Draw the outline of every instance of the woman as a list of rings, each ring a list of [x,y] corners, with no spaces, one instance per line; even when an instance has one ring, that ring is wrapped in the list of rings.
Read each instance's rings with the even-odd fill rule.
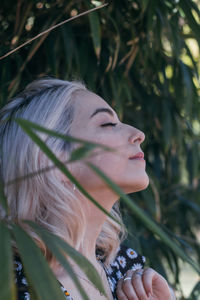
[[[86,159],[98,167],[128,194],[145,189],[148,185],[149,180],[145,170],[145,161],[141,146],[145,136],[141,131],[129,125],[121,123],[113,109],[100,97],[86,89],[84,85],[79,82],[71,82],[54,79],[40,79],[28,85],[26,89],[4,107],[0,114],[0,119],[5,121],[0,126],[1,149],[2,153],[1,164],[1,176],[5,182],[52,165],[43,153],[19,127],[16,123],[7,119],[19,117],[30,120],[50,129],[79,138],[102,144],[114,148],[116,152],[104,151],[96,148],[92,155]],[[108,297],[106,298],[89,282],[85,275],[78,267],[73,265],[74,271],[85,288],[90,298],[98,300],[111,299],[128,300],[132,299],[141,300],[153,299],[168,300],[175,298],[164,278],[151,268],[142,269],[144,264],[144,258],[129,248],[119,247],[124,237],[125,230],[109,218],[85,197],[67,177],[54,168],[49,171],[6,187],[6,192],[12,217],[18,222],[23,219],[33,220],[64,239],[90,260],[101,276]],[[82,161],[66,164],[70,171],[93,198],[117,219],[121,220],[117,202],[120,197]],[[79,292],[70,277],[59,265],[48,251],[40,239],[30,229],[26,228],[41,248],[68,299],[81,300]],[[66,162],[69,158],[72,151],[80,145],[67,142],[41,134],[46,143],[62,161]],[[18,294],[19,299],[30,299],[21,263],[17,260],[16,274],[18,286],[24,285],[25,291]]]

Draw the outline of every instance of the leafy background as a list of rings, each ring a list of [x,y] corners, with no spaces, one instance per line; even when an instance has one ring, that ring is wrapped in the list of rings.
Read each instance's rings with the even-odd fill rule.
[[[199,86],[200,0],[134,0],[126,1],[115,0],[105,7],[91,14],[76,19],[39,38],[8,57],[0,60],[0,106],[4,105],[8,99],[24,88],[30,82],[36,78],[47,75],[64,79],[82,79],[88,87],[104,98],[116,111],[122,121],[139,128],[145,132],[146,138],[143,148],[147,162],[147,170],[150,177],[150,187],[145,191],[131,195],[132,200],[145,211],[151,219],[155,220],[186,253],[200,265],[200,153],[199,148],[200,120]],[[104,1],[72,1],[56,0],[48,1],[2,0],[0,10],[0,57],[45,29],[61,21],[104,3]],[[184,265],[177,255],[156,235],[122,204],[125,222],[130,232],[127,243],[146,256],[149,265],[157,270],[167,278],[176,290],[178,299],[200,299],[200,282],[194,271],[188,275],[188,279],[194,278],[190,293],[183,292],[180,280]]]

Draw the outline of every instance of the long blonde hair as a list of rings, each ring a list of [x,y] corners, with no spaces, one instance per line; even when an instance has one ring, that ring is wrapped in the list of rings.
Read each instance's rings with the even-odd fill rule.
[[[23,118],[41,125],[49,129],[57,131],[66,134],[70,134],[70,126],[73,120],[74,112],[73,99],[77,91],[88,91],[82,83],[74,81],[71,82],[57,79],[47,78],[43,78],[35,81],[30,84],[18,95],[3,108],[0,112],[0,176],[4,183],[29,174],[52,165],[51,161],[42,155],[40,149],[22,130],[11,118]],[[5,191],[9,204],[11,217],[19,224],[24,219],[28,219],[36,222],[44,227],[51,232],[61,237],[77,249],[82,241],[85,223],[84,216],[82,212],[78,197],[74,194],[71,186],[62,183],[56,173],[57,170],[52,168],[50,171],[36,174],[32,177],[21,181],[17,181],[10,185],[5,186]],[[105,260],[107,266],[114,258],[118,247],[124,236],[124,227],[122,227],[108,217],[104,224],[101,232],[97,240],[96,248],[104,254]],[[65,150],[66,155],[65,160],[68,159],[73,148],[73,144],[51,136],[46,136],[44,141],[57,156]],[[32,230],[26,228],[41,248],[49,263],[53,267],[55,261],[40,238]],[[121,218],[117,203],[112,209],[111,214],[121,222]]]

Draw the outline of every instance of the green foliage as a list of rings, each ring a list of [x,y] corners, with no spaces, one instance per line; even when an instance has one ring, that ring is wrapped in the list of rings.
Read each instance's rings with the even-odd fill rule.
[[[6,103],[7,99],[37,77],[47,75],[54,76],[64,79],[82,79],[88,87],[108,101],[116,111],[122,121],[139,128],[145,132],[146,138],[143,148],[147,162],[147,171],[150,176],[150,185],[147,190],[130,196],[148,215],[155,222],[180,246],[187,256],[196,261],[196,265],[200,265],[200,244],[198,238],[200,227],[200,179],[200,167],[199,136],[200,132],[199,73],[200,18],[199,1],[191,0],[143,0],[125,1],[115,0],[106,7],[90,15],[79,18],[56,29],[4,59],[0,61],[0,106]],[[102,1],[44,1],[15,1],[2,1],[0,12],[1,36],[0,56],[36,35],[43,30],[92,6],[102,3]],[[129,235],[129,243],[147,257],[151,266],[170,279],[172,284],[180,293],[180,299],[199,299],[199,283],[197,282],[190,297],[183,297],[180,286],[180,261],[177,254],[150,230],[141,219],[122,202],[126,224],[134,236]],[[81,159],[87,152],[89,146],[74,154]],[[1,192],[1,200],[5,199]],[[166,265],[170,270],[166,272]]]
[[[3,223],[4,222],[0,222],[0,239],[1,243],[0,252],[0,267],[2,271],[0,273],[0,282],[1,294],[1,298],[5,300],[15,299],[15,286],[13,280],[12,254],[11,249],[11,236],[9,230]]]

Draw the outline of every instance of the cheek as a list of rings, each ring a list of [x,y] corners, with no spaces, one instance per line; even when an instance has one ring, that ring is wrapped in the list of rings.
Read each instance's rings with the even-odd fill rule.
[[[117,149],[118,147],[123,146],[121,145],[128,142],[124,140],[126,139],[123,137],[125,136],[125,132],[115,130],[114,128],[107,128],[102,129],[99,129],[95,131],[94,131],[87,136],[86,135],[83,131],[82,136],[84,136],[84,138],[97,143],[107,146],[111,148]],[[88,131],[89,133],[89,130]]]
[[[137,164],[134,164],[126,159],[113,154],[114,153],[107,153],[103,155],[99,155],[86,159],[88,161],[96,166],[103,172],[113,181],[123,189],[125,193],[130,193],[138,191],[145,189],[148,185],[148,177],[145,170],[145,167]],[[83,162],[76,162],[72,168],[72,173],[80,183],[86,190],[101,190],[107,186],[103,180],[97,175]]]
[[[89,162],[97,167],[104,173],[113,180],[116,181],[120,174],[124,173],[125,168],[127,163],[125,159],[120,157],[119,155],[108,152],[100,153],[102,154],[98,154],[98,150],[97,152],[92,154],[95,155],[84,160],[87,162]],[[99,176],[95,174],[93,170],[92,170],[87,166],[85,162],[81,161],[74,163],[72,167],[72,173],[80,182],[81,183],[85,185],[85,186],[98,181],[102,181]]]
[[[100,153],[97,152],[94,157],[89,158],[88,160],[107,174],[114,170],[120,170],[127,162],[127,160],[119,153],[105,151]]]
[[[110,153],[108,153],[101,156],[97,157],[95,161],[91,163],[93,163],[98,167],[112,180],[117,184],[122,187],[130,186],[136,189],[136,190],[140,190],[144,188],[148,185],[148,177],[146,173],[145,166],[146,165],[142,162],[138,162],[130,161],[128,158],[116,153],[117,154]]]

